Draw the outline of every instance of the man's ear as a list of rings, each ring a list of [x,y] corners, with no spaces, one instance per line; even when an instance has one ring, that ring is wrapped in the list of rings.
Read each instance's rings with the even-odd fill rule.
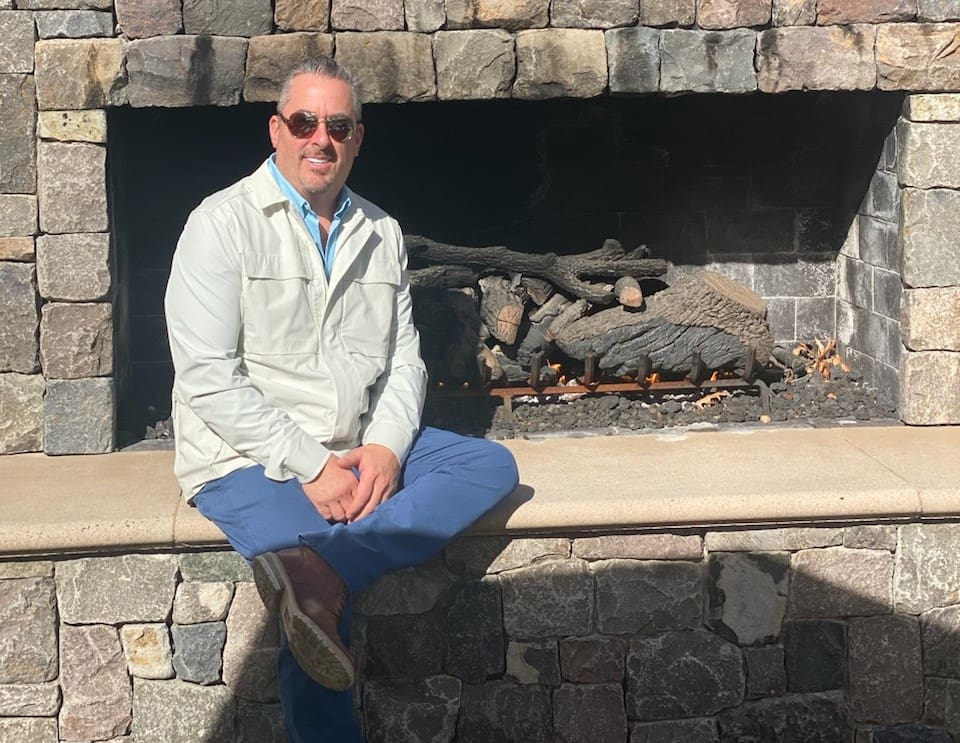
[[[268,125],[269,135],[273,148],[276,149],[278,144],[279,134],[279,128],[281,124],[278,116],[275,113],[269,120]]]
[[[356,127],[356,131],[354,135],[354,145],[357,152],[356,154],[359,154],[359,150],[361,145],[363,141],[365,130],[363,123],[358,123]]]

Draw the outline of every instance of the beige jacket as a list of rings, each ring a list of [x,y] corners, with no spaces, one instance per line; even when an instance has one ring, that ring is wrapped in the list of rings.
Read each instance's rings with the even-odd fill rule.
[[[426,371],[419,354],[419,337],[413,325],[404,245],[398,223],[370,202],[350,192],[351,205],[343,218],[332,275],[327,280],[316,245],[264,164],[250,176],[204,200],[189,216],[175,253],[164,305],[175,372],[173,402],[176,442],[175,472],[188,499],[205,483],[253,463],[261,464],[270,479],[310,481],[319,473],[331,452],[342,452],[365,442],[386,445],[404,462],[418,428],[426,387]]]

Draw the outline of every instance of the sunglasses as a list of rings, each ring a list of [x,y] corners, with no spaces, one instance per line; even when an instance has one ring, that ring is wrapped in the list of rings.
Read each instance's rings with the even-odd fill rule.
[[[317,130],[322,120],[324,122],[328,136],[333,140],[339,143],[351,140],[356,132],[357,122],[345,115],[334,115],[322,117],[308,111],[296,111],[288,118],[278,111],[277,115],[284,123],[295,138],[304,139],[311,137]]]

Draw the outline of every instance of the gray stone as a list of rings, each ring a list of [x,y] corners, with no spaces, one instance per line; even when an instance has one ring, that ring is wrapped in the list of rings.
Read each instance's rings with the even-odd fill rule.
[[[929,724],[937,725],[945,727],[954,734],[960,731],[960,680],[939,678],[929,676],[924,678],[925,684],[924,709],[923,721]]]
[[[37,213],[37,197],[29,194],[0,194],[0,237],[14,237],[26,235],[34,235],[37,231],[38,220]]]
[[[447,647],[440,640],[442,625],[437,612],[432,612],[422,615],[404,615],[384,617],[363,617],[362,635],[364,639],[361,672],[364,679],[395,678],[423,678],[440,673],[442,664],[441,654]],[[484,673],[479,679],[487,678]]]
[[[37,258],[37,276],[40,295],[45,299],[73,302],[94,301],[106,298],[111,288],[111,280],[109,260],[109,235],[105,233],[87,233],[64,235],[46,235],[38,237],[36,245]]]
[[[804,693],[825,691],[842,688],[844,682],[847,650],[845,625],[839,622],[823,620],[802,620],[785,623],[783,634],[783,651],[785,662],[787,688],[792,692]]]
[[[226,626],[222,621],[185,625],[174,624],[171,629],[174,649],[173,666],[179,679],[203,685],[210,685],[219,682],[222,663],[221,655],[226,639]]]
[[[78,141],[104,144],[106,140],[106,110],[86,110],[84,111],[42,111],[38,113],[38,126],[40,138],[62,141]]]
[[[552,716],[549,688],[535,685],[524,685],[503,681],[494,681],[477,686],[464,686],[462,696],[457,740],[466,743],[488,743],[494,740],[521,740],[527,743],[553,743]]]
[[[697,535],[661,534],[629,534],[577,538],[573,540],[573,556],[588,560],[609,559],[613,558],[647,560],[700,560],[703,552],[703,538]]]
[[[786,256],[765,256],[766,263],[756,266],[756,278],[754,290],[764,296],[788,296],[811,297],[834,296],[836,289],[836,268],[833,262],[833,255],[829,259],[819,254],[805,254],[800,257]]]
[[[243,581],[249,582],[253,580],[252,570],[246,560],[235,551],[224,551],[188,553],[180,556],[180,572],[184,581],[210,582]]]
[[[38,323],[37,302],[35,286],[35,270],[33,265],[5,262],[0,264],[0,309],[5,320],[0,326],[0,370],[28,373],[37,369],[38,340],[37,335]]]
[[[500,28],[510,31],[533,28],[542,28],[548,26],[548,17],[549,3],[538,0],[445,0],[447,18],[446,29],[463,29],[479,27]]]
[[[640,19],[642,26],[691,26],[695,23],[696,11],[696,0],[644,0],[641,2]]]
[[[960,20],[960,7],[952,0],[918,0],[918,20],[925,21],[939,21]]]
[[[436,606],[441,595],[453,582],[453,577],[438,558],[421,565],[390,573],[384,576],[357,598],[356,609],[360,614],[367,615],[418,614],[427,612]]]
[[[69,624],[92,623],[116,624],[130,622],[163,622],[169,618],[174,595],[177,567],[176,557],[166,555],[140,555],[132,554],[113,557],[82,558],[58,563],[56,571],[58,603],[62,621]]]
[[[37,451],[42,449],[44,378],[40,375],[11,374],[0,374],[0,453],[8,454]],[[1,577],[26,577],[15,575],[4,575]],[[4,570],[0,566],[0,574]]]
[[[113,14],[109,12],[82,10],[68,11],[43,11],[35,13],[37,32],[41,39],[63,38],[111,37],[114,30]]]
[[[960,121],[960,94],[954,93],[947,93],[943,94],[914,94],[906,97],[903,110],[903,116],[910,121],[919,122],[941,122],[950,123]]]
[[[772,25],[777,26],[813,25],[816,21],[816,0],[773,0],[772,15]]]
[[[956,678],[960,677],[960,606],[953,606],[934,609],[921,615],[921,621],[924,669],[925,675],[942,676]]]
[[[609,560],[594,563],[590,566],[596,582],[596,598],[599,629],[604,633],[623,634],[651,634],[662,630],[695,628],[703,625],[703,574],[701,565],[693,563],[658,561]]]
[[[368,743],[393,743],[397,741],[419,741],[437,743],[453,740],[456,729],[458,708],[460,704],[461,684],[457,679],[444,676],[437,676],[423,680],[407,681],[372,681],[364,684],[363,697],[364,727]]]
[[[127,92],[131,107],[183,107],[205,105],[231,106],[238,104],[243,85],[245,64],[248,41],[244,38],[196,36],[165,36],[129,42],[125,47],[126,67],[128,77]]]
[[[896,557],[895,588],[895,608],[898,613],[919,614],[934,608],[960,603],[960,565],[955,558],[960,548],[960,526],[953,524],[912,524],[899,527],[899,547]]]
[[[437,97],[442,100],[506,98],[510,96],[510,87],[516,71],[516,60],[513,35],[503,30],[473,30],[469,31],[441,31],[434,36],[433,47],[435,57],[437,81]]]
[[[767,305],[767,320],[776,343],[789,343],[801,339],[796,327],[797,313],[797,298],[765,298]]]
[[[208,622],[217,622],[225,620],[234,592],[233,582],[208,582],[184,581],[177,586],[173,609],[173,621],[178,624],[194,624]]]
[[[274,35],[253,37],[249,43],[243,91],[244,100],[249,102],[260,101],[274,102],[278,100],[282,83],[288,72],[298,63],[305,59],[321,56],[331,56],[333,52],[333,36],[328,34],[310,33],[286,33]]]
[[[578,560],[549,563],[508,572],[501,575],[504,612],[504,627],[513,639],[538,639],[548,636],[577,635],[587,634],[593,628],[594,600],[594,579],[584,562]]]
[[[108,303],[46,303],[42,309],[40,346],[42,367],[48,379],[74,379],[109,375],[113,369],[113,338],[112,305]]]
[[[883,316],[898,322],[902,321],[901,301],[903,290],[901,275],[897,272],[874,269],[873,310]]]
[[[836,337],[835,322],[836,304],[834,298],[826,297],[805,298],[801,297],[796,300],[797,314],[796,319],[797,324],[796,337],[800,339],[810,340],[816,338],[825,338]]]
[[[960,188],[960,123],[916,123],[900,119],[897,125],[897,144],[900,155],[898,162],[898,176],[900,184],[921,189],[940,188]]]
[[[643,27],[609,30],[605,35],[609,73],[609,87],[611,93],[636,93],[657,92],[660,84],[660,31]]]
[[[793,574],[790,589],[790,614],[795,617],[827,617],[859,616],[889,613],[892,607],[893,555],[875,550],[857,550],[837,547],[818,550],[804,550],[794,555],[792,561]]]
[[[131,722],[132,689],[117,629],[109,626],[91,625],[76,627],[65,625],[60,627],[60,651],[61,665],[59,681],[63,691],[63,700],[59,714],[59,733],[64,740],[107,740],[127,733]]]
[[[624,676],[625,657],[627,642],[622,638],[596,636],[579,638],[565,638],[560,641],[559,650],[561,672],[564,680],[579,683],[588,683],[621,682]]]
[[[859,23],[885,23],[912,20],[916,11],[916,0],[818,0],[817,11],[817,22],[821,25]]]
[[[724,708],[740,704],[744,698],[745,680],[743,657],[738,647],[708,632],[698,630],[689,632],[669,632],[655,637],[634,639],[630,643],[626,660],[626,703],[628,717],[637,720],[650,720],[675,717],[693,717],[713,714]]]
[[[734,208],[707,213],[707,227],[710,237],[707,247],[711,253],[763,253],[768,255],[775,253],[793,253],[795,246],[795,210],[787,208],[759,210]],[[791,264],[796,260],[796,256],[774,256],[782,261],[789,259]],[[753,269],[759,275],[764,275],[757,271],[758,267]]]
[[[632,26],[638,21],[640,4],[635,0],[552,0],[550,4],[550,24],[555,27],[596,28],[606,29],[622,26]]]
[[[270,0],[183,0],[182,8],[184,33],[190,35],[202,35],[232,37],[248,37],[272,33],[273,13]]]
[[[922,351],[903,354],[900,366],[900,414],[903,421],[912,425],[951,425],[960,424],[960,354],[954,352]]]
[[[53,562],[49,560],[40,560],[32,559],[18,558],[13,562],[0,562],[0,579],[21,578],[53,578]],[[4,416],[0,413],[0,421]]]
[[[507,648],[506,659],[506,677],[522,684],[535,684],[554,687],[559,686],[561,678],[557,643],[553,641],[537,641],[533,642],[511,642]]]
[[[897,544],[897,530],[895,526],[875,525],[862,525],[844,527],[844,536],[843,547],[858,549],[869,549],[886,550],[892,552],[896,550]]]
[[[791,551],[841,545],[844,537],[842,528],[826,527],[794,527],[788,528],[754,529],[742,529],[727,531],[708,531],[705,536],[705,545],[708,552],[731,551]]]
[[[517,32],[517,76],[514,85],[514,97],[525,99],[541,99],[559,97],[588,98],[600,95],[607,85],[606,49],[603,31],[597,30],[568,29],[538,29]]]
[[[276,675],[276,657],[279,644],[279,621],[265,609],[254,585],[249,583],[241,583],[236,586],[234,598],[226,622],[227,638],[223,653],[223,681],[236,697],[243,700],[258,702],[275,702],[279,700]]]
[[[407,30],[424,33],[431,33],[441,28],[446,20],[446,15],[444,5],[433,0],[404,0],[404,10]]]
[[[871,722],[889,725],[913,721],[921,716],[923,704],[923,665],[919,623],[916,617],[898,615],[851,620],[848,630],[849,658],[848,708],[852,719],[861,722]]]
[[[898,221],[900,209],[900,191],[895,174],[877,170],[873,175],[859,212],[861,214],[890,222]]]
[[[166,624],[161,623],[153,624],[127,624],[120,627],[120,637],[129,673],[135,677],[153,679],[166,679],[174,677],[174,671],[169,633]]]
[[[107,150],[102,146],[85,143],[40,142],[38,146],[38,158],[40,225],[45,233],[104,232],[108,229],[105,162]]]
[[[558,743],[581,743],[588,740],[596,740],[612,743],[626,740],[627,728],[623,691],[620,685],[610,684],[606,685],[564,685],[554,692],[554,728]]]
[[[234,724],[236,703],[228,688],[224,686],[204,687],[180,681],[163,681],[134,679],[133,707],[134,717],[132,732],[137,743],[195,743],[199,741],[235,741]]]
[[[898,223],[884,221],[861,215],[857,220],[860,243],[859,250],[860,258],[865,262],[874,266],[888,270],[900,271],[900,250],[899,239],[900,229]],[[898,197],[898,207],[901,201]]]
[[[398,31],[367,32],[348,32],[337,34],[336,59],[355,72],[360,79],[364,102],[401,102],[431,100],[436,98],[437,89],[430,36],[423,34]]]
[[[332,0],[330,15],[332,27],[336,30],[357,31],[402,31],[404,27],[404,21],[403,0]]]
[[[276,0],[274,10],[274,19],[278,28],[284,31],[328,31],[330,23],[330,0]]]
[[[106,453],[113,449],[113,431],[114,389],[113,380],[109,378],[91,378],[76,380],[47,380],[43,406],[43,436],[44,452],[51,455],[68,454],[87,454]]]
[[[790,560],[787,554],[731,554],[711,554],[708,563],[711,583],[710,598],[711,624],[724,635],[731,634],[741,646],[777,639],[786,610]]]
[[[907,286],[914,287],[960,285],[960,266],[952,259],[955,249],[955,239],[960,229],[960,192],[941,188],[926,190],[908,188],[903,191],[902,268],[903,281]]]
[[[36,98],[33,75],[0,74],[0,156],[4,165],[0,170],[0,192],[31,193],[35,191],[37,172],[36,165],[35,116]],[[1,21],[6,14],[0,14]]]
[[[901,328],[905,345],[912,350],[943,350],[960,351],[960,287],[950,287],[906,290],[903,294]]]
[[[126,103],[123,72],[123,42],[119,39],[92,39],[72,40],[51,39],[37,41],[35,55],[36,70],[35,75],[37,100],[40,110],[53,110],[94,109]]]
[[[793,695],[747,703],[736,709],[722,713],[719,717],[720,740],[731,743],[739,741],[778,741],[789,740],[795,743],[833,743],[850,740],[852,732],[845,718],[842,695],[838,692],[819,694]]]
[[[849,258],[845,256],[838,256],[838,298],[861,308],[869,309],[871,303],[872,287],[872,267],[858,260]]]
[[[803,252],[823,252],[832,250],[836,248],[835,231],[836,233],[835,215],[831,210],[814,208],[805,208],[797,210],[796,219],[796,236],[797,250]]]
[[[0,684],[0,717],[51,717],[56,716],[59,710],[61,698],[59,685],[55,681],[41,684]],[[0,733],[0,741],[4,739]]]
[[[35,260],[35,242],[33,237],[0,237],[0,261],[22,261],[31,262]]]
[[[880,728],[876,728],[871,731],[870,743],[954,743],[955,737],[946,731],[921,724],[906,724]]]
[[[281,709],[279,705],[268,705],[240,702],[237,706],[236,731],[235,743],[288,743]]]
[[[747,26],[765,26],[771,21],[771,0],[698,0],[697,9],[697,22],[700,27],[706,29],[730,29]]]
[[[90,9],[97,10],[109,10],[113,4],[113,0],[16,0],[17,7],[28,10],[72,9],[75,10]]]
[[[960,63],[953,54],[944,54],[943,50],[956,42],[957,24],[932,24],[886,23],[878,26],[876,45],[877,85],[881,90],[944,91],[956,91],[960,86]],[[907,0],[900,0],[905,7]]]
[[[118,24],[122,33],[129,39],[135,39],[179,33],[182,29],[181,0],[115,0],[115,9]]]
[[[24,743],[28,741],[32,743],[58,743],[59,739],[56,719],[24,718],[11,718],[9,719],[0,719],[0,741],[7,743]]]
[[[781,646],[762,646],[743,649],[747,668],[746,694],[748,698],[758,698],[782,695],[786,691],[787,685],[784,650]]]
[[[753,62],[756,35],[753,31],[741,30],[722,33],[687,30],[664,30],[661,36],[661,55],[660,90],[664,92],[707,92],[740,93],[751,92],[757,90],[757,76]]]
[[[0,14],[0,74],[15,73],[32,73],[34,69],[34,44],[35,38],[33,14],[25,11],[13,11]]]
[[[503,672],[505,641],[502,618],[502,602],[499,585],[495,578],[458,585],[452,593],[442,623],[442,661],[444,671],[469,683],[478,683]]]
[[[709,718],[693,719],[672,721],[661,721],[646,723],[630,723],[630,743],[720,743],[716,720]]]
[[[760,33],[757,50],[758,85],[762,92],[776,93],[791,90],[843,90],[872,89],[876,82],[876,70],[874,58],[874,27],[865,24],[839,27],[797,27],[770,29]],[[831,60],[829,65],[821,63],[825,59]]]
[[[55,598],[53,581],[45,578],[22,578],[0,581],[0,683],[37,683],[53,680],[57,675],[57,623]]]
[[[498,573],[549,559],[562,559],[570,556],[570,540],[563,538],[544,538],[478,537],[461,537],[448,544],[445,553],[446,564],[456,573],[477,576]]]

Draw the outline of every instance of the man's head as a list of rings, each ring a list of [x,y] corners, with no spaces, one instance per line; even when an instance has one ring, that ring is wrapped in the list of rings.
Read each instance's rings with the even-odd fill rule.
[[[347,69],[327,56],[302,63],[292,70],[282,86],[278,104],[278,114],[271,117],[269,124],[271,141],[276,151],[276,162],[280,171],[321,216],[331,216],[338,195],[346,181],[359,150],[364,132],[360,119],[361,104],[357,83]]]

